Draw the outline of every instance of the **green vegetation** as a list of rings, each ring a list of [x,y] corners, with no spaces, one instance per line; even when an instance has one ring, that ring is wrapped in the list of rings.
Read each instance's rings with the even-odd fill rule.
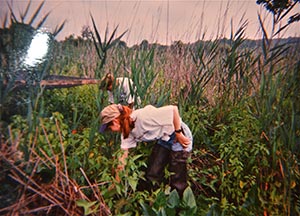
[[[300,173],[299,169],[300,147],[300,45],[298,37],[282,40],[267,36],[262,21],[261,28],[265,33],[261,41],[248,41],[244,34],[247,24],[243,22],[239,29],[228,39],[216,39],[209,41],[199,41],[192,44],[184,44],[179,41],[167,47],[143,41],[140,45],[128,47],[114,31],[103,40],[95,22],[93,32],[86,28],[81,38],[70,37],[60,42],[54,40],[54,32],[51,52],[43,62],[33,68],[20,68],[29,74],[36,74],[36,83],[48,75],[63,75],[99,78],[109,72],[122,76],[128,76],[134,80],[143,105],[150,104],[161,106],[167,104],[177,104],[184,120],[190,127],[194,136],[194,150],[189,161],[189,186],[180,200],[176,191],[171,191],[168,182],[152,193],[138,190],[138,181],[143,178],[148,154],[153,144],[142,143],[131,151],[125,169],[120,175],[121,181],[116,181],[115,174],[120,154],[119,137],[114,134],[99,134],[99,111],[108,104],[106,92],[100,90],[96,84],[60,89],[45,89],[31,82],[31,75],[25,88],[15,89],[16,73],[20,69],[13,64],[20,61],[17,51],[23,52],[29,45],[16,36],[27,29],[33,32],[38,30],[39,26],[33,27],[31,23],[12,19],[11,25],[3,24],[1,31],[1,128],[0,214],[13,215],[19,214],[34,215],[173,215],[180,209],[179,215],[300,215]],[[23,25],[18,34],[14,26]],[[165,177],[171,175],[166,169]]]

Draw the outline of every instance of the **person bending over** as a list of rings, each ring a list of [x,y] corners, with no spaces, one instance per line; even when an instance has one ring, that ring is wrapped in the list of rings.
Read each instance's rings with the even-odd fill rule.
[[[158,187],[162,181],[164,176],[164,168],[168,165],[171,174],[170,179],[170,183],[171,189],[176,189],[179,195],[182,197],[184,191],[188,185],[187,180],[187,160],[192,149],[193,138],[190,130],[186,124],[181,119],[177,106],[169,105],[158,108],[151,105],[148,105],[143,108],[134,110],[126,106],[118,104],[111,104],[103,109],[100,114],[102,124],[100,128],[100,132],[110,131],[121,133],[121,148],[123,151],[123,155],[120,159],[120,164],[119,169],[124,169],[125,164],[125,160],[128,155],[129,149],[137,146],[137,143],[142,142],[156,141],[149,159],[146,172],[146,183],[143,188],[149,191]]]
[[[114,78],[113,74],[109,73],[107,73],[102,79],[99,88],[103,90],[107,90],[108,95],[108,99],[111,104],[118,103],[125,105],[127,105],[131,108],[133,108],[136,101],[136,106],[140,106],[141,102],[140,98],[137,94],[137,92],[136,87],[131,79],[127,77],[120,77]]]

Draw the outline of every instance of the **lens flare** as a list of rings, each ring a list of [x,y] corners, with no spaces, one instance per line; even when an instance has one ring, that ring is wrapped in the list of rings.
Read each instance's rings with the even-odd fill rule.
[[[44,32],[39,32],[37,33],[36,33],[32,40],[29,48],[27,52],[24,64],[27,66],[32,67],[39,63],[41,63],[46,55],[48,51],[49,43],[49,39],[50,39],[48,34]]]

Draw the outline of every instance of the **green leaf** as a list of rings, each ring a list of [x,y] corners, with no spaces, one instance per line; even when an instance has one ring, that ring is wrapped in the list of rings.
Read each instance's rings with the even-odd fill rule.
[[[246,183],[240,180],[239,183],[240,188],[243,189]]]
[[[192,208],[197,207],[196,201],[192,190],[190,187],[187,187],[184,192],[183,195],[183,200],[182,200],[184,207]]]
[[[139,203],[141,204],[143,211],[143,215],[148,216],[153,216],[157,215],[155,211],[147,204],[143,202]]]
[[[163,191],[159,190],[159,191],[156,198],[154,205],[156,209],[160,209],[158,208],[163,207],[166,205],[167,199],[166,201],[166,196]]]
[[[180,215],[184,216],[191,215],[195,215],[197,211],[197,206],[195,198],[191,188],[189,187],[187,187],[184,192],[183,194],[182,205],[182,209],[179,214]]]
[[[96,211],[95,210],[96,209],[98,208],[96,208],[93,210],[91,207],[95,205],[97,202],[98,201],[89,202],[85,200],[77,200],[76,203],[79,207],[83,207],[84,209],[84,215],[88,215]]]
[[[178,192],[176,190],[172,190],[168,198],[167,202],[167,206],[170,208],[174,208],[178,206],[180,202],[180,198]]]
[[[134,192],[136,190],[137,184],[137,179],[133,177],[128,177],[128,182],[131,187],[133,190]]]

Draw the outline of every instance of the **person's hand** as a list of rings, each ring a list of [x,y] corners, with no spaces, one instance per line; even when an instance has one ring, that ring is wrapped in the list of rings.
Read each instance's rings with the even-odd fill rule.
[[[185,136],[184,136],[182,132],[178,133],[175,133],[176,137],[176,141],[180,143],[183,147],[183,148],[187,148],[190,143],[191,143],[190,139]]]

